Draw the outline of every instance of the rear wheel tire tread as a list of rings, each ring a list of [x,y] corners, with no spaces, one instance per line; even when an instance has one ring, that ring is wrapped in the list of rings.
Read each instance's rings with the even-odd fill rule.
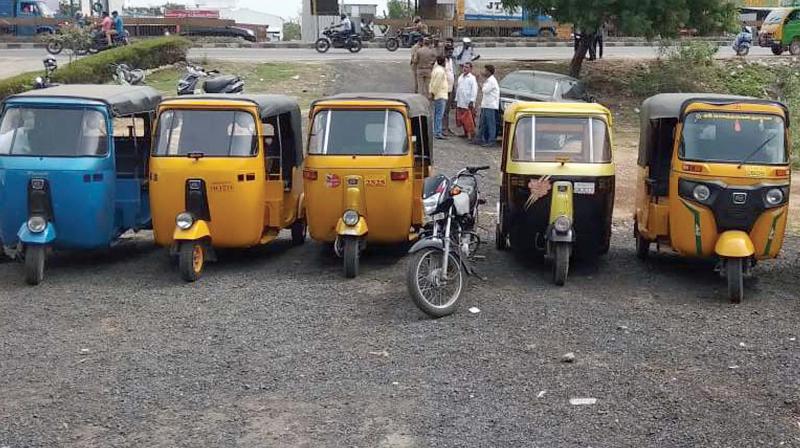
[[[185,282],[196,282],[202,275],[205,263],[206,253],[204,246],[201,242],[185,242],[180,244],[178,252],[178,264],[181,277]],[[196,251],[200,250],[199,261],[195,260]]]
[[[570,243],[555,243],[554,256],[552,261],[553,281],[557,286],[564,286],[568,277],[571,252],[572,247]]]
[[[359,240],[354,237],[346,237],[343,244],[344,274],[346,278],[356,278],[359,273],[360,255]]]
[[[744,283],[743,279],[744,259],[740,258],[730,258],[726,260],[726,276],[728,292],[728,296],[732,303],[741,303],[744,295]]]
[[[291,228],[292,246],[299,246],[304,244],[306,239],[307,233],[307,225],[304,219],[295,221],[296,222],[292,224]]]
[[[25,252],[25,280],[28,285],[35,286],[40,284],[43,280],[46,255],[46,247],[39,245],[31,245],[26,247]]]

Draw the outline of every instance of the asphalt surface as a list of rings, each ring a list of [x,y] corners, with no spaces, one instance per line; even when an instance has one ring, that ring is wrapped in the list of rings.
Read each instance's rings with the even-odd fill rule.
[[[189,51],[190,59],[204,58],[242,62],[301,61],[318,62],[348,60],[356,62],[375,61],[407,61],[410,57],[410,49],[401,49],[393,53],[383,49],[365,49],[354,55],[345,50],[333,49],[325,54],[320,54],[311,49],[259,49],[237,48],[196,48]],[[496,47],[498,48],[482,48],[478,51],[483,59],[500,60],[526,59],[537,60],[562,60],[571,58],[573,50],[567,47],[558,47],[530,48],[526,47],[512,48]],[[14,49],[0,51],[0,79],[24,72],[41,69],[41,60],[48,56],[44,49]],[[606,47],[607,58],[650,59],[657,57],[657,47]],[[754,47],[750,57],[772,56],[769,49]],[[733,51],[727,47],[721,47],[718,57],[733,57]],[[68,61],[67,56],[58,56],[60,62]]]
[[[403,249],[370,248],[362,260],[362,275],[353,281],[342,278],[340,262],[318,243],[291,248],[288,235],[265,249],[224,252],[199,283],[184,285],[163,250],[154,248],[146,233],[103,253],[55,255],[40,288],[25,287],[20,264],[0,263],[0,447],[215,446],[336,447],[715,447],[800,446],[800,357],[798,353],[798,236],[790,235],[781,260],[760,264],[740,306],[724,300],[724,282],[712,273],[713,266],[659,254],[646,263],[636,260],[629,220],[616,221],[611,252],[595,266],[577,264],[565,288],[552,286],[546,266],[494,250],[490,231],[478,267],[485,280],[471,279],[458,314],[434,322],[417,311],[405,293]],[[466,165],[491,164],[495,171],[481,181],[490,205],[484,208],[483,227],[490,230],[498,188],[498,150],[475,147],[453,138],[436,146],[438,170],[449,174]],[[339,64],[336,91],[408,89],[407,75],[392,65]],[[570,399],[596,398],[595,405],[572,405]],[[560,362],[567,351],[576,354],[574,363]]]

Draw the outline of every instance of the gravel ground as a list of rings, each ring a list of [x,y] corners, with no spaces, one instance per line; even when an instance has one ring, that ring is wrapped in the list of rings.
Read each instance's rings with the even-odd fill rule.
[[[551,286],[547,268],[486,246],[478,269],[488,280],[472,279],[459,313],[433,322],[417,311],[405,293],[403,250],[372,250],[362,259],[362,275],[353,281],[342,278],[340,263],[314,242],[292,249],[287,234],[275,245],[256,250],[225,252],[198,284],[183,284],[162,250],[153,248],[146,234],[109,251],[91,254],[61,254],[54,258],[42,287],[24,287],[20,264],[0,264],[0,330],[0,447],[59,446],[269,446],[448,447],[481,446],[572,447],[701,447],[800,446],[800,389],[797,333],[800,237],[790,236],[781,260],[760,265],[743,304],[735,307],[724,300],[724,282],[712,274],[712,266],[661,254],[644,264],[635,258],[629,221],[617,220],[611,253],[597,267],[578,265],[565,288]],[[335,90],[382,90],[407,88],[406,65],[361,66],[340,66]],[[449,174],[466,164],[491,163],[496,169],[499,151],[468,146],[453,138],[437,149],[438,169]],[[490,203],[483,223],[489,223],[498,188],[496,175],[488,175],[481,185]],[[596,398],[594,405],[571,405],[573,398]],[[574,363],[560,362],[566,352],[575,353]],[[372,69],[371,83],[360,78],[365,69]]]

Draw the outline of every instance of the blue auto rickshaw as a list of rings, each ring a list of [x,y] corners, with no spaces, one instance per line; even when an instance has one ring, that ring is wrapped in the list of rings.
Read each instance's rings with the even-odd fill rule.
[[[43,280],[46,255],[53,250],[91,250],[111,247],[126,231],[151,228],[151,218],[147,185],[148,180],[147,165],[151,139],[152,120],[162,95],[149,87],[99,85],[64,85],[25,93],[9,97],[3,102],[0,120],[0,235],[6,255],[24,261],[26,282],[34,286]]]

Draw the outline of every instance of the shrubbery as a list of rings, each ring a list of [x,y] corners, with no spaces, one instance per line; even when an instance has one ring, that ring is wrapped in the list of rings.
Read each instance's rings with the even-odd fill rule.
[[[83,84],[102,83],[110,81],[113,75],[112,64],[125,63],[132,67],[144,69],[150,69],[172,64],[185,59],[190,44],[188,40],[178,37],[164,37],[142,41],[123,47],[119,47],[77,60],[68,65],[61,68],[54,74],[53,81],[58,83],[73,84],[79,83]],[[30,72],[7,79],[0,80],[0,99],[31,89],[36,76],[41,76],[41,72]]]

